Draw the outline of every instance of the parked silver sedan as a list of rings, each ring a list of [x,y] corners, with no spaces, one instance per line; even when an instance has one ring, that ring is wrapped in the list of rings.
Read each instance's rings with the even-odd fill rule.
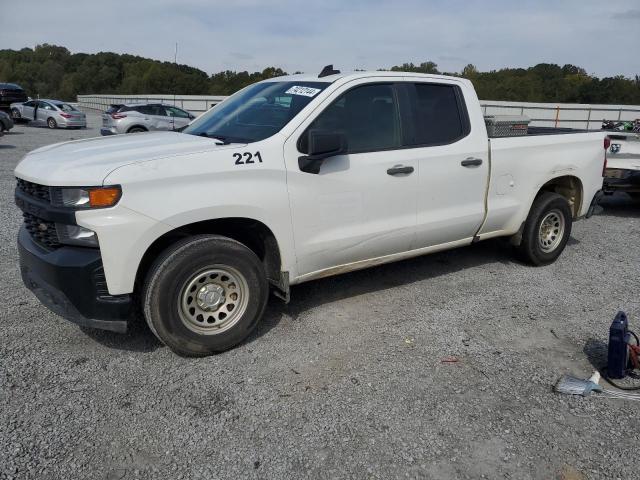
[[[22,103],[13,103],[10,105],[12,116],[15,121],[25,120],[47,125],[50,128],[54,129],[59,127],[66,128],[86,128],[86,115],[68,103],[57,100],[41,99],[39,100],[32,100]]]
[[[102,122],[101,135],[109,135],[164,130],[179,130],[189,124],[196,117],[190,113],[172,105],[158,104],[141,104],[111,105],[107,111],[102,114]]]

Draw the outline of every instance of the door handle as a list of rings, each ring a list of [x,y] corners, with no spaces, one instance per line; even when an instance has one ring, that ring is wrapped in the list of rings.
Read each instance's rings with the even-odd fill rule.
[[[470,157],[466,159],[462,161],[461,160],[461,165],[465,167],[480,166],[483,162],[483,160],[478,158],[476,158]]]
[[[387,174],[392,176],[397,175],[406,174],[410,174],[414,172],[414,167],[410,166],[406,166],[398,165],[387,170]]]

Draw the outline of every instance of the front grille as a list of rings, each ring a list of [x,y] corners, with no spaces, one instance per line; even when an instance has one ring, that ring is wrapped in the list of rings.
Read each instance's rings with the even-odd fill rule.
[[[17,178],[17,185],[18,189],[27,195],[46,202],[50,203],[51,201],[50,187],[37,184]]]
[[[25,227],[35,242],[47,249],[53,250],[58,248],[62,245],[59,242],[57,233],[55,223],[47,221],[25,212],[23,212]]]

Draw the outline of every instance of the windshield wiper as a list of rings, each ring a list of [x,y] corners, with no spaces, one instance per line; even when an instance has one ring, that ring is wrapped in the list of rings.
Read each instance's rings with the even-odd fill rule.
[[[230,144],[230,143],[225,136],[215,135],[210,135],[206,132],[200,132],[195,135],[213,139],[218,141],[222,143],[220,144],[226,145]]]
[[[215,134],[210,134],[206,132],[201,132],[195,135],[201,136],[215,140],[219,141],[224,145],[228,145],[232,143],[249,143],[249,140],[225,135]]]

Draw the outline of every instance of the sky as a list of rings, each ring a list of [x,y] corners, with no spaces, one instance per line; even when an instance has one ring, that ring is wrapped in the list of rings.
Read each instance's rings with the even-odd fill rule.
[[[207,0],[0,0],[0,48],[18,49],[48,43],[67,47],[72,53],[108,51],[133,54],[173,62],[176,41],[178,45],[178,63],[194,66],[210,74],[223,70],[259,71],[268,66],[280,67],[287,71],[319,72],[326,63],[343,70],[387,68],[407,62],[435,61],[441,71],[456,72],[471,62],[481,71],[510,67],[527,67],[540,63],[575,64],[600,77],[618,75],[632,76],[640,73],[640,0],[448,0],[306,0],[241,0],[229,1]]]

